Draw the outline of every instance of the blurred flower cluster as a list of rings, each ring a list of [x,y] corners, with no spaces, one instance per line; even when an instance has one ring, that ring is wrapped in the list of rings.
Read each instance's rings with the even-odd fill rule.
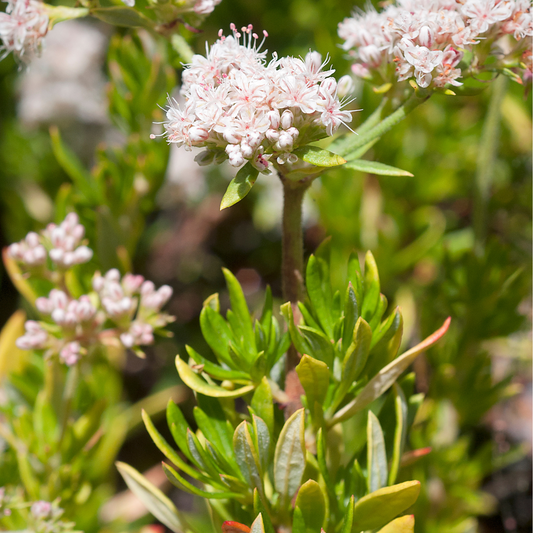
[[[414,77],[420,87],[443,87],[448,84],[456,86],[462,85],[460,78],[464,77],[467,69],[479,69],[486,65],[497,70],[506,67],[519,67],[524,78],[531,78],[531,37],[533,33],[533,17],[530,0],[399,0],[378,13],[371,5],[365,12],[357,12],[339,24],[338,34],[345,41],[343,47],[354,59],[352,70],[356,75],[378,83],[391,82],[395,74],[398,81],[403,81]]]
[[[63,509],[59,505],[59,498],[53,502],[41,500],[36,501],[30,504],[24,502],[19,492],[10,490],[5,487],[0,487],[0,516],[10,517],[16,514],[18,518],[23,518],[28,527],[27,532],[36,533],[64,533],[69,532],[74,533],[74,523],[65,521],[61,519],[64,513]]]
[[[343,109],[343,104],[339,98],[349,90],[349,78],[338,83],[332,76],[334,70],[324,70],[325,65],[319,52],[309,52],[304,59],[289,57],[278,58],[274,53],[271,62],[266,62],[266,52],[261,51],[264,39],[258,44],[258,36],[250,25],[238,31],[232,23],[232,36],[225,37],[219,32],[220,39],[207,50],[206,56],[194,55],[192,61],[183,72],[183,85],[181,91],[186,100],[182,108],[174,99],[170,102],[165,125],[167,140],[189,149],[196,147],[208,148],[197,157],[199,164],[219,163],[228,158],[232,166],[239,167],[248,161],[259,171],[268,172],[271,157],[279,164],[294,163],[299,159],[293,151],[297,148],[335,133],[339,126],[351,122],[351,112]]]
[[[7,56],[12,51],[17,58],[26,61],[40,48],[42,39],[47,34],[49,19],[45,5],[39,0],[7,0],[7,4],[5,13],[0,13],[0,38],[3,42],[0,46],[0,60]]]
[[[159,331],[174,318],[160,311],[172,295],[171,287],[164,285],[157,290],[152,282],[139,275],[127,274],[122,277],[117,269],[111,269],[103,276],[97,271],[92,278],[92,292],[75,297],[69,290],[66,275],[73,266],[90,261],[94,252],[83,243],[84,229],[75,213],[70,213],[60,225],[51,224],[40,234],[30,232],[23,241],[9,245],[6,256],[16,261],[21,269],[31,276],[52,282],[55,286],[46,297],[37,298],[34,305],[47,321],[28,320],[25,325],[25,334],[17,340],[17,346],[22,349],[44,350],[47,357],[58,355],[61,362],[72,366],[92,348],[103,345],[111,345],[134,349],[141,356],[140,346],[152,344],[154,340],[154,332]]]

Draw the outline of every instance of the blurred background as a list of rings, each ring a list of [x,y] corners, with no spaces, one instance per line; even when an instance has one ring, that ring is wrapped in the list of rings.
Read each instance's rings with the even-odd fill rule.
[[[378,177],[338,168],[315,182],[304,205],[306,253],[310,254],[325,237],[331,234],[335,283],[342,285],[346,260],[352,249],[374,252],[380,271],[382,288],[391,306],[401,305],[405,322],[405,346],[425,337],[451,315],[453,324],[445,340],[416,362],[417,390],[427,395],[410,442],[413,449],[432,447],[431,453],[404,468],[405,476],[422,480],[424,489],[415,511],[419,533],[523,533],[531,531],[531,143],[531,98],[519,84],[500,80],[475,97],[435,95],[377,143],[366,157],[411,171],[415,177]],[[10,56],[0,64],[0,246],[4,247],[75,209],[86,227],[96,266],[103,270],[116,267],[145,275],[158,285],[166,283],[175,289],[167,310],[176,316],[172,339],[160,340],[143,361],[130,354],[121,368],[124,381],[123,402],[133,402],[179,382],[173,359],[188,343],[200,351],[205,348],[197,322],[204,298],[217,291],[227,303],[221,266],[231,269],[242,283],[251,308],[259,307],[267,283],[279,299],[281,186],[275,176],[261,176],[247,199],[220,213],[219,202],[234,170],[228,166],[200,168],[193,161],[194,153],[169,148],[163,139],[149,140],[167,96],[179,85],[180,59],[168,46],[145,33],[112,28],[94,20],[61,23],[48,35],[42,55],[21,71]],[[359,4],[342,0],[223,0],[196,35],[188,33],[192,48],[202,54],[205,41],[214,42],[218,30],[250,23],[269,32],[266,48],[281,55],[303,56],[312,48],[328,56],[339,77],[349,72],[349,63],[339,46],[336,25]],[[164,486],[164,478],[157,466],[162,457],[141,425],[133,426],[118,456]],[[0,266],[0,327],[24,303]],[[355,127],[377,107],[381,98],[361,82],[355,88]],[[497,149],[488,151],[483,127],[491,104],[500,113]],[[125,520],[152,523],[136,503],[132,515],[123,504]],[[202,509],[178,491],[169,493],[181,507]],[[115,516],[122,500],[116,499],[100,512],[104,519]],[[488,181],[490,195],[479,194],[479,182]],[[491,172],[485,176],[483,160],[491,156]],[[108,482],[124,489],[113,471]],[[183,399],[191,414],[191,397]]]

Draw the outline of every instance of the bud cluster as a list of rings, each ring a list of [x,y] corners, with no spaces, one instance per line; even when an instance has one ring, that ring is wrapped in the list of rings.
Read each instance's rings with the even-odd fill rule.
[[[369,6],[365,12],[357,12],[339,24],[339,36],[345,41],[343,47],[354,59],[352,70],[358,76],[380,83],[392,81],[394,74],[400,82],[414,77],[418,85],[423,88],[461,85],[465,66],[482,67],[489,55],[493,55],[502,62],[502,66],[515,66],[521,64],[525,77],[531,76],[531,70],[526,64],[530,63],[531,53],[531,37],[533,33],[533,16],[530,0],[398,0],[379,12]],[[469,65],[460,64],[466,51],[473,52]]]
[[[126,274],[122,278],[118,270],[113,269],[102,275],[97,271],[92,278],[92,292],[74,299],[66,287],[63,279],[56,278],[59,286],[51,290],[47,297],[38,297],[35,303],[37,310],[47,321],[28,320],[25,325],[25,334],[17,340],[17,347],[27,350],[44,350],[47,357],[58,356],[60,361],[70,366],[78,362],[82,355],[94,347],[105,345],[119,345],[139,351],[140,346],[154,343],[154,334],[174,319],[161,311],[172,295],[172,288],[166,285],[156,289],[154,284],[140,275]],[[37,276],[46,272],[34,269],[36,262],[27,260],[35,258],[35,251],[39,250],[37,256],[45,258],[36,264],[42,264],[48,256],[65,273],[65,269],[76,264],[76,257],[91,258],[92,252],[85,246],[78,246],[84,235],[84,228],[78,222],[77,216],[72,213],[58,226],[50,224],[41,235],[32,232],[22,242],[9,246],[8,255],[17,260]]]
[[[40,49],[42,40],[48,30],[49,18],[46,9],[45,4],[39,0],[7,0],[7,4],[5,13],[0,13],[0,39],[2,43],[0,46],[0,60],[4,58],[12,51],[17,59],[27,61]]]
[[[335,133],[339,126],[351,121],[351,112],[342,109],[337,81],[332,76],[334,70],[324,70],[325,63],[317,52],[311,52],[303,59],[288,57],[278,59],[276,53],[270,62],[266,63],[266,52],[260,51],[265,39],[260,44],[251,24],[242,28],[240,33],[232,23],[232,36],[225,37],[219,32],[219,40],[207,50],[206,56],[195,55],[184,71],[181,93],[186,99],[183,107],[171,99],[165,124],[167,141],[189,149],[193,147],[204,147],[208,150],[199,154],[197,160],[201,165],[228,159],[231,166],[240,167],[248,160],[260,172],[268,172],[271,156],[279,164],[296,162],[299,158],[292,152],[298,147]],[[341,86],[347,89],[345,79]]]

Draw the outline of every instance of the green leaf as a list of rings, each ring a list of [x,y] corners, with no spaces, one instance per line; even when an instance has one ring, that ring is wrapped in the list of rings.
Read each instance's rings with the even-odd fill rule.
[[[267,426],[262,419],[254,414],[252,414],[252,421],[254,433],[253,436],[255,446],[259,456],[260,465],[263,473],[267,471],[269,465],[270,449],[270,434]]]
[[[323,362],[306,355],[304,355],[295,369],[306,394],[308,404],[312,413],[312,407],[316,403],[323,404],[326,396],[329,385],[329,373],[328,366]]]
[[[388,484],[391,485],[396,481],[401,459],[405,446],[407,434],[407,427],[408,407],[402,387],[396,383],[393,385],[395,406],[396,422],[394,437],[394,443],[392,457],[389,472]]]
[[[200,325],[203,337],[209,346],[213,351],[219,360],[225,363],[230,367],[234,369],[239,369],[229,352],[229,345],[232,340],[232,333],[230,328],[226,321],[219,313],[208,305],[203,307],[200,316]]]
[[[359,312],[358,303],[352,283],[349,282],[345,296],[344,303],[344,317],[342,335],[342,352],[345,354],[353,341],[354,328],[359,317]]]
[[[330,167],[338,166],[346,163],[346,160],[340,156],[330,151],[313,146],[308,145],[292,151],[294,154],[304,161],[315,166]]]
[[[176,443],[182,452],[189,460],[194,461],[188,447],[187,436],[187,431],[189,430],[189,426],[186,421],[180,408],[176,405],[172,399],[170,399],[167,405],[167,423],[169,428]]]
[[[381,527],[389,522],[407,509],[416,502],[420,491],[420,481],[410,481],[380,489],[360,499],[354,506],[354,516],[353,531],[363,531],[376,529]]]
[[[274,463],[274,481],[276,490],[280,493],[281,507],[286,508],[299,487],[304,470],[306,461],[305,436],[304,409],[300,409],[293,414],[286,422],[280,434],[275,452]]]
[[[353,251],[350,255],[348,263],[348,270],[347,274],[348,282],[352,284],[355,294],[355,298],[358,305],[359,314],[360,314],[364,291],[362,274],[358,256],[357,252]]]
[[[257,488],[262,496],[264,491],[259,457],[249,430],[249,423],[244,421],[236,428],[233,439],[233,446],[237,463],[244,478],[252,489]]]
[[[333,344],[322,331],[303,325],[297,327],[310,346],[311,350],[308,354],[315,358],[320,360],[327,364],[327,366],[332,367],[333,365],[335,354]]]
[[[345,168],[351,169],[371,174],[391,176],[406,176],[413,177],[413,174],[407,171],[378,162],[359,159],[349,160],[345,165]]]
[[[445,334],[448,329],[451,320],[449,317],[445,322],[442,327],[419,344],[396,359],[381,370],[370,381],[355,398],[338,412],[335,415],[328,423],[328,428],[351,417],[354,414],[363,409],[389,389],[396,380],[416,358],[421,353],[435,343]]]
[[[130,466],[121,462],[117,462],[116,466],[130,490],[141,500],[149,511],[161,522],[171,530],[176,533],[180,533],[186,530],[179,517],[178,511],[174,505],[163,493],[136,470]]]
[[[323,525],[326,513],[326,504],[325,497],[318,483],[313,480],[309,480],[301,486],[298,492],[295,505],[300,509],[307,531],[319,533]]]
[[[247,373],[234,370],[229,370],[219,366],[211,362],[199,354],[194,349],[189,346],[186,346],[186,350],[188,354],[198,365],[202,365],[203,369],[202,371],[208,374],[219,381],[228,380],[238,382],[250,382],[250,377]]]
[[[329,339],[333,339],[333,319],[331,313],[333,300],[329,276],[329,266],[326,261],[311,254],[307,265],[306,274],[307,289],[313,308],[322,328]]]
[[[368,251],[365,257],[364,289],[364,299],[361,311],[361,316],[368,322],[372,319],[380,299],[380,285],[378,268],[372,253]]]
[[[274,527],[263,503],[260,498],[259,493],[256,488],[254,490],[254,513],[257,515],[261,514],[263,518],[263,522],[265,533],[277,533]]]
[[[95,8],[90,11],[91,15],[109,24],[126,27],[137,27],[152,28],[154,24],[151,20],[142,15],[138,10],[128,7],[118,7]]]
[[[219,398],[238,398],[254,390],[254,385],[249,385],[233,390],[228,390],[216,385],[209,384],[195,372],[178,356],[176,358],[176,366],[181,379],[189,387],[195,391],[204,395]]]
[[[368,411],[367,438],[367,458],[368,480],[368,488],[371,493],[383,487],[387,484],[387,477],[388,475],[384,436],[379,421],[372,411]]]
[[[332,405],[332,410],[335,410],[342,401],[365,366],[369,353],[372,336],[372,332],[366,321],[360,316],[353,331],[353,340],[344,358],[342,368],[341,381],[335,393]]]
[[[293,516],[292,529],[292,533],[306,533],[306,527],[302,512],[298,506],[294,508]]]
[[[252,398],[251,405],[254,412],[263,420],[267,427],[270,434],[274,435],[274,406],[271,388],[266,377],[263,377],[261,382],[256,389]]]
[[[266,533],[265,531],[265,527],[263,521],[262,515],[260,512],[259,514],[254,521],[250,529],[250,533]]]
[[[225,277],[230,297],[231,307],[236,319],[240,326],[240,330],[243,335],[244,346],[247,348],[247,353],[251,355],[256,353],[254,330],[253,332],[252,321],[248,307],[240,284],[234,275],[229,270],[222,268]]]
[[[197,496],[208,499],[231,499],[242,498],[241,494],[230,492],[209,492],[198,488],[190,483],[181,476],[170,466],[165,463],[162,463],[163,469],[167,477],[172,484],[184,491]]]
[[[181,458],[177,452],[173,450],[164,437],[158,432],[149,416],[143,408],[142,413],[142,417],[147,430],[154,443],[165,456],[177,466],[189,475],[194,478],[201,481],[206,481],[207,478],[194,469]]]
[[[258,177],[259,171],[248,162],[239,170],[234,179],[233,178],[229,184],[221,202],[220,211],[237,203],[245,197],[250,191]]]
[[[414,533],[414,529],[415,521],[414,515],[407,515],[398,518],[394,520],[381,529],[380,529],[378,533]]]
[[[352,533],[354,513],[355,497],[352,495],[350,499],[345,513],[343,525],[342,529],[342,533]]]
[[[290,339],[294,345],[297,351],[302,354],[309,353],[313,350],[310,344],[307,339],[302,336],[299,330],[296,326],[294,322],[294,318],[291,304],[292,303],[288,302],[283,304],[280,309],[282,314],[287,322],[290,336]]]

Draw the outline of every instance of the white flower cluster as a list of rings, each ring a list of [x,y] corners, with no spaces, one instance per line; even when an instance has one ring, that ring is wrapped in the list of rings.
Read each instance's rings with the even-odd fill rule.
[[[77,216],[72,213],[58,226],[50,224],[41,235],[30,233],[24,240],[9,247],[8,253],[37,276],[46,277],[61,288],[52,289],[47,297],[37,298],[35,305],[38,311],[47,318],[49,322],[28,320],[25,325],[25,334],[15,342],[20,349],[44,350],[47,358],[58,354],[60,361],[70,366],[76,363],[90,348],[100,345],[119,345],[137,350],[141,346],[154,343],[154,332],[162,328],[172,321],[173,317],[160,311],[172,296],[172,288],[166,285],[156,289],[154,284],[140,275],[126,274],[121,278],[119,271],[113,268],[103,276],[97,271],[92,278],[93,293],[74,298],[65,286],[63,277],[67,268],[76,264],[77,260],[68,260],[71,253],[75,259],[80,248],[89,251],[82,254],[84,258],[92,256],[92,251],[85,246],[78,246],[84,235],[84,228],[78,222]],[[45,263],[47,254],[59,269],[58,272],[50,272],[43,268],[36,270],[35,266],[41,266]]]
[[[11,52],[15,55],[17,59],[28,60],[40,49],[42,39],[47,34],[49,20],[45,5],[39,0],[7,0],[7,5],[5,13],[0,13],[0,39],[3,43],[0,47],[0,60],[4,58]]]
[[[459,80],[463,74],[458,65],[466,51],[473,51],[473,62],[482,63],[491,52],[496,55],[527,59],[530,55],[533,26],[533,15],[530,0],[398,0],[379,13],[370,6],[366,12],[357,12],[339,24],[339,36],[345,41],[343,46],[355,60],[352,70],[358,76],[383,83],[390,81],[394,71],[399,82],[414,77],[420,87],[443,87],[448,84],[457,86],[462,84]],[[507,54],[490,48],[493,43],[507,35],[516,40]]]
[[[23,240],[8,247],[8,256],[14,259],[27,268],[37,267],[45,265],[48,256],[54,266],[60,269],[67,269],[75,265],[87,262],[92,258],[93,253],[91,249],[81,243],[85,234],[85,229],[79,222],[78,216],[74,213],[69,213],[60,225],[49,224],[41,235],[31,231]]]
[[[261,52],[264,38],[260,45],[251,25],[242,28],[240,33],[232,23],[232,36],[225,37],[219,32],[219,40],[207,50],[206,56],[195,55],[183,73],[183,85],[181,91],[186,101],[182,108],[173,99],[168,109],[165,125],[168,142],[175,143],[188,149],[192,147],[205,147],[209,150],[200,154],[196,160],[202,165],[227,159],[232,166],[239,167],[248,161],[261,172],[268,171],[269,161],[272,156],[279,165],[299,160],[292,150],[328,135],[333,135],[340,125],[352,121],[350,112],[342,109],[337,82],[332,76],[334,70],[324,70],[325,63],[317,52],[311,52],[303,59],[288,57],[278,59],[275,53],[271,62],[266,63],[266,52]],[[346,88],[346,81],[341,85]]]

